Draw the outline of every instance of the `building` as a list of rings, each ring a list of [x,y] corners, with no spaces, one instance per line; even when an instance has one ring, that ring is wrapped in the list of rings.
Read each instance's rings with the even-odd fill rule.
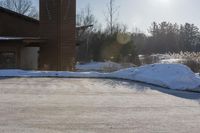
[[[75,53],[76,41],[75,37],[76,29],[75,25],[76,7],[76,0],[40,0],[40,21],[28,17],[9,10],[4,8],[0,7],[0,69],[15,68],[21,69],[48,70],[59,70],[57,71],[66,70],[73,70],[74,65],[75,61]]]

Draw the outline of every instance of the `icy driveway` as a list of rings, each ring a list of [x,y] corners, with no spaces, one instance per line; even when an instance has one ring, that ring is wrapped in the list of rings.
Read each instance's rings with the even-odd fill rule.
[[[116,80],[90,79],[73,79],[39,78],[12,78],[8,79],[0,79],[0,133],[7,133],[130,133],[190,133],[199,133],[200,129],[200,103],[199,105],[200,94],[196,93],[192,93],[169,90],[148,86],[142,84]]]

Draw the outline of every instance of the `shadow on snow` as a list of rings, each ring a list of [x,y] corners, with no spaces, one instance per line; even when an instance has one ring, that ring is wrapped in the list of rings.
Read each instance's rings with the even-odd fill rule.
[[[141,93],[146,91],[150,89],[153,90],[159,91],[163,93],[164,93],[178,97],[186,99],[195,100],[197,100],[200,104],[200,93],[186,91],[182,91],[174,90],[166,88],[156,86],[144,83],[131,81],[123,80],[119,80],[111,79],[113,80],[105,79],[100,79],[103,83],[107,85],[111,85],[112,87],[123,86],[124,86],[131,89],[136,89],[136,91],[141,92]]]

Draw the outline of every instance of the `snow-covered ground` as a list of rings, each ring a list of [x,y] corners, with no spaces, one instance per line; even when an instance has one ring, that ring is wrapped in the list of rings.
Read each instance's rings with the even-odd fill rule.
[[[127,82],[123,80],[88,79],[44,78],[12,78],[10,79],[0,80],[0,133],[199,133],[200,129],[200,93],[181,92],[173,90],[169,90],[144,84]]]
[[[166,64],[179,63],[183,64],[188,61],[187,60],[187,59],[182,58],[178,57],[180,58],[174,57],[173,58],[168,54],[153,54],[149,56],[141,55],[139,55],[139,58],[142,64],[157,63]]]
[[[186,59],[162,59],[164,60],[160,60],[160,63],[166,64],[173,63],[183,63],[187,61]]]
[[[0,70],[0,76],[3,77],[56,77],[77,78],[107,78],[124,79],[152,84],[171,89],[180,90],[199,91],[200,93],[200,77],[196,74],[191,71],[187,66],[179,64],[154,64],[150,65],[146,65],[141,67],[135,67],[124,69],[114,72],[109,73],[91,72],[63,72],[35,71],[13,70]]]
[[[76,69],[79,71],[100,71],[98,72],[107,71],[112,71],[112,70],[114,71],[119,70],[123,68],[121,64],[116,63],[114,62],[109,61],[105,62],[92,62],[84,64],[78,64],[76,65]]]
[[[128,63],[120,64],[115,62],[109,61],[105,61],[107,62],[92,62],[84,64],[77,64],[76,66],[76,70],[82,72],[90,71],[105,72],[112,72],[122,69],[129,68],[135,66],[134,64]]]

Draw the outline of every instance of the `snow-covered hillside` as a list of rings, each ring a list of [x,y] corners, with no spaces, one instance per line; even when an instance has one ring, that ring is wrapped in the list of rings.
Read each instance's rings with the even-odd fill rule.
[[[34,71],[12,70],[0,70],[0,76],[3,77],[57,77],[76,78],[108,78],[121,79],[125,79],[134,81],[138,81],[155,85],[168,88],[171,89],[182,90],[199,91],[200,93],[200,77],[191,71],[187,66],[179,64],[151,64],[153,65],[148,65],[140,67],[134,67],[126,69],[124,69],[114,72],[109,73],[89,72],[62,72]]]

